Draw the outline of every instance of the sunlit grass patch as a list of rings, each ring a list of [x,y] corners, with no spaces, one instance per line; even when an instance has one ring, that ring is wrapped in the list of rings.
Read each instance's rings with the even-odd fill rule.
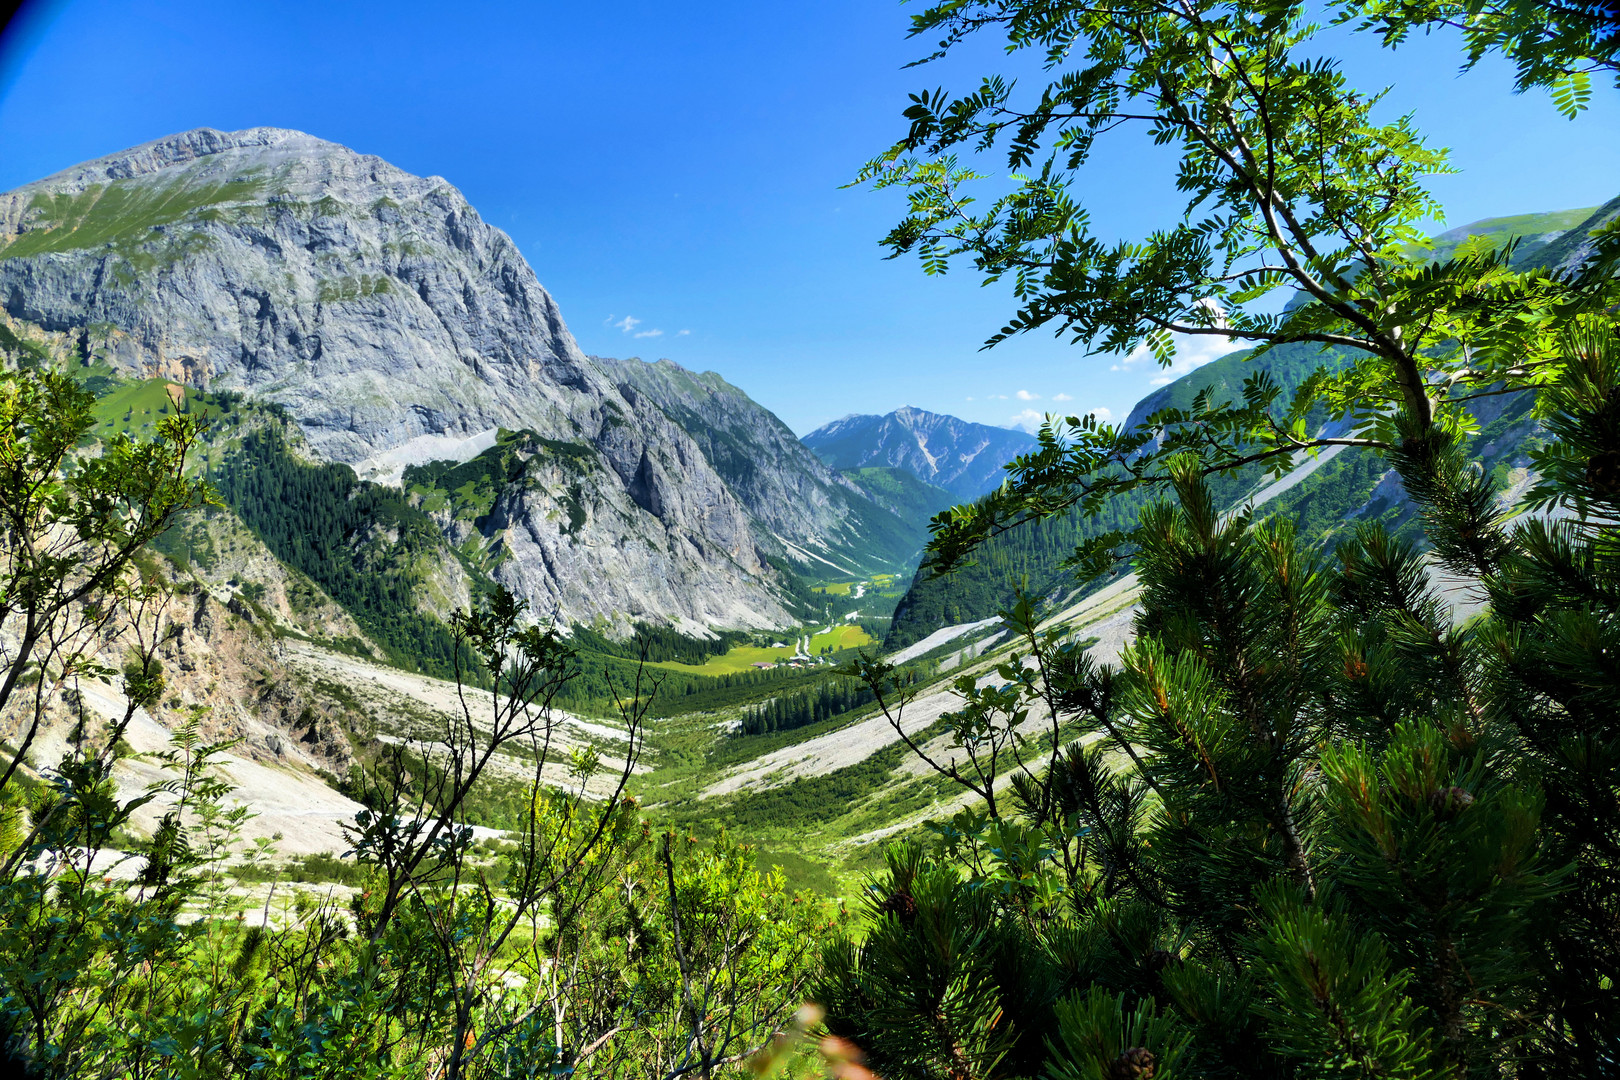
[[[814,655],[829,646],[834,652],[852,648],[858,648],[873,644],[874,640],[860,625],[847,624],[832,628],[830,631],[812,636],[810,642],[810,652]]]

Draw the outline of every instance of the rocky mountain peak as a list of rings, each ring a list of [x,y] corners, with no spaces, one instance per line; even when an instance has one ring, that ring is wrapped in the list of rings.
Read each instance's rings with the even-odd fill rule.
[[[654,362],[591,357],[628,396],[649,399],[688,434],[757,521],[762,547],[818,576],[830,573],[853,576],[900,567],[911,559],[923,540],[921,531],[875,503],[869,494],[817,458],[779,418],[715,372],[695,373],[665,358]]]
[[[173,135],[69,169],[0,196],[0,306],[11,319],[71,337],[122,374],[232,390],[285,406],[318,456],[354,465],[364,475],[397,476],[402,463],[476,454],[498,430],[524,431],[577,448],[581,468],[556,491],[542,487],[508,493],[485,526],[507,554],[497,571],[544,616],[762,626],[787,621],[748,513],[689,436],[654,404],[624,393],[575,343],[556,304],[506,233],[484,222],[457,189],[439,177],[416,177],[379,159],[293,130],[257,128],[233,133],[204,129]]]
[[[483,222],[456,189],[439,177],[415,177],[377,158],[295,131],[261,128],[231,133],[202,129],[160,139],[0,195],[0,299],[10,314],[58,331],[76,323],[114,328],[99,345],[116,368],[217,388],[236,389],[286,404],[322,455],[356,464],[424,435],[464,438],[493,427],[590,427],[594,416],[580,415],[578,390],[595,399],[605,388],[568,333],[560,313],[507,235]]]
[[[941,487],[959,499],[973,499],[997,487],[1004,477],[1003,465],[1037,445],[1033,436],[1021,431],[979,424],[905,405],[885,415],[851,415],[830,423],[805,436],[803,442],[834,469],[877,467],[902,468],[921,480]]]
[[[374,156],[357,154],[347,147],[294,130],[259,126],[232,133],[206,127],[167,136],[130,149],[85,162],[19,188],[17,192],[42,190],[54,193],[78,193],[92,186],[137,178],[235,150],[252,150],[261,162],[276,157],[295,165],[306,164],[326,156],[355,158],[403,176],[407,175]],[[221,163],[228,170],[231,163]]]

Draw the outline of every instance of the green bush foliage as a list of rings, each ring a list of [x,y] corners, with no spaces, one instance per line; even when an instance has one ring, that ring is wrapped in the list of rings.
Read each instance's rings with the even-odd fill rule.
[[[0,1028],[9,1051],[35,1075],[303,1076],[597,1076],[710,1074],[754,1056],[791,1020],[816,961],[814,945],[831,917],[807,897],[791,894],[779,872],[756,869],[756,853],[722,834],[705,841],[654,832],[622,790],[634,762],[640,713],[625,712],[632,752],[606,798],[584,800],[580,789],[599,768],[593,754],[575,751],[568,759],[573,791],[540,784],[543,760],[556,751],[550,701],[569,676],[569,651],[554,633],[522,622],[523,605],[499,593],[453,622],[458,643],[483,665],[483,691],[463,687],[488,726],[448,722],[434,738],[374,762],[357,784],[365,805],[350,828],[351,858],[314,856],[277,869],[266,844],[241,843],[247,808],[230,805],[215,762],[232,744],[204,743],[192,718],[158,760],[168,776],[134,799],[120,800],[109,777],[119,751],[87,741],[75,744],[41,787],[9,786],[0,898]],[[473,845],[469,827],[483,770],[506,744],[526,745],[536,758],[524,803],[503,844]],[[348,885],[348,893],[298,894],[278,904],[238,894],[243,884],[310,881]],[[109,845],[133,812],[150,803],[164,808],[154,835],[127,855]],[[161,672],[137,655],[127,665],[125,684],[161,695]]]
[[[1608,1076],[1620,1067],[1611,913],[1620,896],[1612,854],[1620,840],[1620,731],[1613,708],[1620,641],[1620,487],[1608,465],[1620,444],[1620,340],[1609,328],[1566,337],[1566,368],[1541,397],[1553,443],[1537,452],[1536,507],[1566,507],[1567,516],[1503,520],[1492,478],[1447,434],[1408,438],[1391,460],[1415,501],[1432,555],[1365,523],[1328,558],[1301,543],[1291,519],[1222,515],[1192,461],[1175,473],[1174,499],[1145,508],[1133,536],[1143,590],[1136,637],[1117,668],[1095,665],[1080,646],[1041,632],[1028,604],[1006,614],[1030,652],[1001,666],[1002,689],[961,686],[965,708],[946,718],[971,766],[935,765],[985,801],[937,828],[938,848],[898,847],[865,901],[871,929],[831,948],[819,993],[832,1031],[864,1048],[882,1077],[1148,1076]],[[1460,625],[1430,577],[1435,565],[1471,581],[1490,607]],[[1044,706],[1087,736],[1061,747],[1022,734],[1030,710]],[[1012,797],[994,798],[998,746]],[[865,673],[882,694],[884,669],[870,664]]]

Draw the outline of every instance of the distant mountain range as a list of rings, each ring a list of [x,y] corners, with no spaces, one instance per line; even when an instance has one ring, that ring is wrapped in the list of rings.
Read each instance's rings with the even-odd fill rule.
[[[970,501],[998,487],[1004,477],[1004,466],[1014,458],[1035,448],[1037,440],[1025,432],[980,424],[906,406],[885,415],[851,415],[818,428],[802,439],[830,467],[841,470],[877,467],[902,468],[919,479],[948,491],[956,501]]]

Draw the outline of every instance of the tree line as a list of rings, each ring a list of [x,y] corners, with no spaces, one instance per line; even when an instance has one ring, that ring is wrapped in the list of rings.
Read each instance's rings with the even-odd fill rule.
[[[775,697],[759,705],[746,709],[739,723],[738,732],[745,735],[757,735],[800,728],[849,712],[874,701],[870,689],[862,683],[851,678],[835,677],[822,680],[809,689]]]

